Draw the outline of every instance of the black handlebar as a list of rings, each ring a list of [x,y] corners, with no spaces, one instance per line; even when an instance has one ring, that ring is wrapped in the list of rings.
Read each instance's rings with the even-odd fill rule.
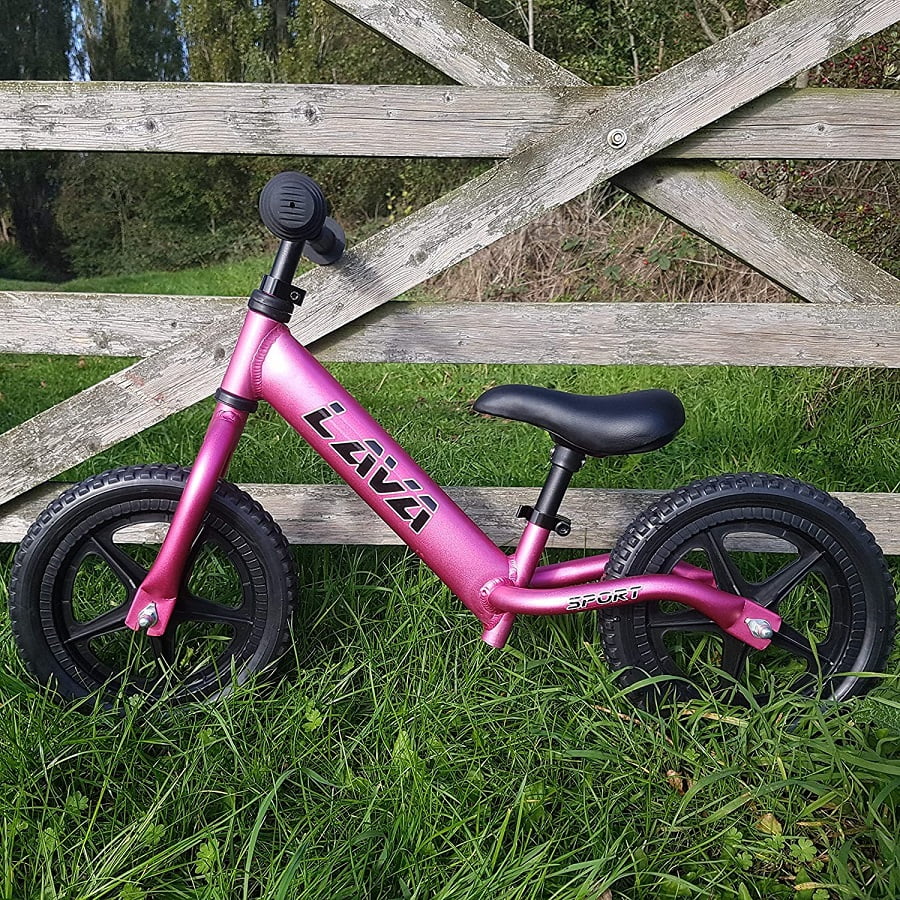
[[[313,262],[319,265],[329,265],[339,260],[343,254],[346,244],[345,232],[340,224],[330,216],[326,218],[319,236],[320,237],[308,240],[304,249],[304,254]]]
[[[262,221],[274,235],[284,241],[306,244],[304,252],[310,260],[320,265],[329,265],[340,259],[345,248],[345,234],[340,224],[328,216],[328,205],[321,187],[310,177],[297,172],[287,171],[274,176],[266,185],[260,194],[259,207]]]

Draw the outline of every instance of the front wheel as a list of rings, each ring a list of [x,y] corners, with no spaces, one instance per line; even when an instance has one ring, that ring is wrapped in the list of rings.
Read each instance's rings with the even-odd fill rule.
[[[132,631],[124,625],[126,613],[159,548],[187,479],[187,471],[173,466],[151,465],[117,469],[90,477],[55,499],[33,524],[15,556],[10,589],[10,611],[14,636],[30,672],[68,700],[99,692],[106,703],[122,692],[175,701],[215,699],[271,664],[288,647],[290,618],[297,594],[289,548],[279,528],[261,506],[231,484],[219,482],[189,557],[173,616],[165,634],[155,639]]]
[[[821,695],[840,700],[864,692],[874,681],[855,673],[882,671],[890,650],[896,615],[894,588],[882,554],[863,522],[835,498],[800,481],[763,474],[723,475],[698,481],[663,496],[633,522],[615,545],[607,571],[607,578],[670,572],[680,560],[712,571],[720,589],[744,596],[778,613],[785,621],[766,650],[756,652],[692,609],[679,603],[646,603],[603,611],[601,628],[607,660],[625,687],[652,676],[664,676],[653,684],[635,689],[641,702],[668,691],[676,700],[690,699],[705,691],[739,700],[754,696],[761,700],[788,691],[808,696]]]

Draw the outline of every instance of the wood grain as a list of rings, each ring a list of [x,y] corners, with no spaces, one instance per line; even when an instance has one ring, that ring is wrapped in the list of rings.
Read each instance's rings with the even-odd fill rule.
[[[785,304],[610,303],[548,304],[419,304],[393,303],[312,346],[322,360],[455,363],[477,362],[606,365],[682,365],[867,366],[900,367],[900,307]]]
[[[241,486],[263,505],[279,523],[291,544],[345,544],[386,545],[399,544],[400,540],[348,487],[341,485],[288,485],[253,484]],[[568,490],[561,512],[573,520],[572,533],[566,538],[551,536],[550,546],[589,550],[609,549],[634,517],[658,497],[661,492],[576,488]],[[456,487],[447,489],[449,494],[488,535],[501,546],[512,546],[517,542],[523,524],[513,516],[519,505],[534,503],[539,488]],[[837,496],[864,520],[886,554],[900,554],[900,532],[896,527],[900,509],[900,495],[894,494],[835,492]],[[0,542],[18,542],[42,509],[67,486],[60,484],[47,484],[3,508],[0,518]],[[158,540],[157,534],[144,535],[148,541]]]
[[[770,93],[661,152],[658,156],[666,158],[751,159],[763,158],[836,159],[897,159],[897,143],[900,130],[900,91],[823,89],[783,89]]]
[[[458,363],[643,364],[690,365],[861,366],[900,367],[900,306],[820,304],[575,303],[557,304],[503,303],[425,303],[390,302],[311,347],[323,361]],[[127,356],[147,356],[174,343],[224,312],[243,305],[237,298],[124,295],[53,295],[0,292],[0,319],[8,325],[0,334],[0,352]]]
[[[531,141],[572,123],[627,91],[618,88],[568,87],[385,85],[301,85],[86,82],[0,82],[0,149],[335,155],[346,156],[507,157]],[[900,159],[900,91],[807,89],[775,91],[659,153],[664,158],[757,158]]]
[[[5,323],[0,333],[0,353],[45,353],[70,355],[142,357],[190,337],[200,327],[207,326],[217,317],[245,307],[246,299],[231,297],[70,293],[39,291],[0,291],[0,322]],[[248,284],[248,295],[255,285]]]

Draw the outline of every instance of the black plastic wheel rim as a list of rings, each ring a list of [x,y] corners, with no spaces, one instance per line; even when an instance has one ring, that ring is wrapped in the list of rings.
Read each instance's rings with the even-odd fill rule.
[[[745,596],[778,613],[784,621],[768,649],[759,652],[727,634],[701,614],[676,603],[649,604],[634,618],[636,644],[652,648],[664,673],[683,677],[717,694],[729,693],[739,700],[754,696],[761,701],[786,691],[811,696],[820,691],[839,700],[853,682],[834,677],[849,670],[860,656],[865,633],[865,601],[860,580],[847,557],[828,536],[807,521],[799,529],[760,520],[745,519],[709,526],[686,537],[677,533],[654,557],[654,571],[669,572],[681,560],[712,570],[720,589]],[[778,551],[763,553],[746,548],[758,542]]]
[[[259,638],[253,622],[265,621],[266,590],[263,575],[246,540],[236,530],[209,513],[188,560],[176,607],[165,635],[156,639],[131,631],[123,622],[138,587],[152,562],[176,502],[161,501],[162,510],[132,512],[127,504],[83,522],[57,549],[49,561],[41,593],[41,625],[59,664],[89,691],[102,687],[107,696],[123,691],[158,697],[204,695],[224,689],[256,650]],[[138,543],[133,528],[155,531],[153,543]]]

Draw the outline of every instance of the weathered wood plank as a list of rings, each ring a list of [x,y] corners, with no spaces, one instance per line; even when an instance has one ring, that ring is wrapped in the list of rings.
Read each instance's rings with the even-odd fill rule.
[[[231,297],[109,294],[11,291],[0,291],[0,322],[5,323],[0,333],[0,353],[41,353],[71,355],[142,357],[187,338],[198,328],[208,325],[216,317],[246,306],[246,299]],[[248,295],[255,285],[249,284]]]
[[[898,152],[896,144],[900,130],[900,91],[823,89],[783,89],[770,93],[661,152],[659,158],[753,159],[760,158],[840,159],[897,159]]]
[[[613,88],[306,85],[78,82],[0,82],[0,150],[68,150],[389,156],[507,157],[526,143],[576,121],[625,91]],[[795,158],[900,159],[900,91],[807,89],[775,91],[659,154],[666,158]]]
[[[603,101],[609,90],[584,88],[574,90],[516,89],[487,92],[454,86],[292,85],[170,83],[158,84],[111,83],[0,82],[0,150],[124,150],[166,152],[337,155],[498,157],[511,155],[523,142],[577,121]]]
[[[291,544],[351,544],[384,545],[400,544],[400,540],[348,487],[341,485],[287,485],[254,484],[242,486],[269,511],[279,523]],[[662,492],[576,488],[567,493],[562,511],[573,520],[572,533],[566,538],[551,536],[550,546],[561,548],[608,549],[635,516],[650,504]],[[447,489],[451,496],[495,542],[502,546],[514,546],[521,532],[522,522],[513,517],[518,506],[534,502],[538,488],[505,488],[458,487]],[[894,494],[835,492],[836,496],[853,509],[866,523],[887,554],[900,554],[900,531],[896,526],[900,513],[900,495]],[[17,543],[39,513],[65,486],[51,483],[33,491],[4,508],[0,523],[0,542]],[[157,540],[159,535],[149,534],[147,540]]]
[[[610,365],[650,364],[675,365],[871,366],[900,367],[900,306],[813,306],[798,304],[699,304],[695,303],[599,304],[417,304],[393,303],[312,346],[322,360],[457,363],[475,362]]]
[[[328,0],[332,4],[402,47],[410,50],[439,71],[446,72],[445,65],[451,60],[455,73],[452,77],[464,84],[479,85],[510,84],[583,84],[580,78],[551,60],[536,53],[508,33],[488,21],[463,4],[444,0],[418,0],[400,3],[393,0]]]
[[[816,302],[853,300],[870,303],[895,303],[900,301],[900,282],[786,211],[711,163],[696,163],[689,168],[655,166],[651,160],[612,178],[612,183],[632,193],[805,299]],[[549,85],[571,85],[572,73],[548,75],[547,60],[506,33],[496,35],[496,28],[485,20],[471,21],[471,11],[455,0],[443,0],[435,10],[435,0],[405,0],[406,15],[432,24],[415,30],[393,22],[394,0],[330,0],[362,22],[379,28],[385,35],[451,77],[471,85],[542,83]],[[492,64],[479,69],[477,59],[489,46]],[[807,110],[810,126],[818,133],[817,111]],[[694,140],[699,131],[685,141],[671,146],[679,149]],[[808,259],[815,258],[824,268],[812,269]],[[454,46],[453,53],[443,51],[444,41]],[[718,128],[726,119],[719,119],[710,128]],[[755,103],[765,104],[770,94]],[[720,215],[725,208],[731,217]]]
[[[425,303],[391,302],[312,346],[318,357],[327,361],[462,363],[507,363],[831,366],[900,367],[900,306],[860,305],[641,303],[635,304]],[[0,292],[0,318],[7,326],[0,334],[0,352],[146,356],[174,343],[225,311],[243,305],[239,298],[126,295],[58,295]]]
[[[298,330],[307,344],[322,337],[551,209],[670,145],[868,35],[900,20],[896,0],[797,0],[626,93],[592,115],[537,142],[453,192],[347,253],[331,272],[314,271],[300,281],[319,305],[307,304],[307,315]],[[0,503],[5,501],[212,392],[221,372],[242,315],[240,310],[173,347],[134,365],[0,436]],[[624,146],[612,147],[618,131],[628,136]]]

